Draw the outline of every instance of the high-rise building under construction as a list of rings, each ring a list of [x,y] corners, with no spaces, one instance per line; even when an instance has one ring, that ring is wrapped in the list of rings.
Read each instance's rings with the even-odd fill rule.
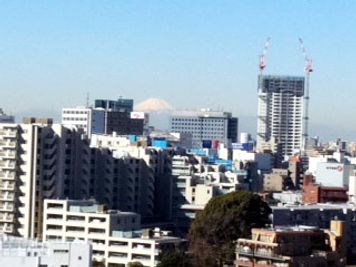
[[[262,149],[266,144],[270,144],[275,153],[278,149],[282,156],[287,156],[292,155],[294,151],[302,150],[303,142],[303,99],[305,92],[305,77],[285,76],[260,75],[258,79],[258,112],[257,135],[257,149]]]

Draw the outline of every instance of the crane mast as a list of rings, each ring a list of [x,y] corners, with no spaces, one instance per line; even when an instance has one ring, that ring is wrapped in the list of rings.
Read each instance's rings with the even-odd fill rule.
[[[260,70],[258,85],[258,91],[259,103],[258,110],[257,133],[257,147],[259,150],[259,145],[261,145],[265,142],[266,142],[268,138],[267,123],[267,114],[266,110],[267,102],[267,95],[263,90],[263,72],[266,66],[266,57],[270,42],[270,38],[268,37],[265,43],[264,48],[262,53],[259,57],[259,72]]]
[[[310,79],[310,75],[313,70],[312,59],[308,57],[302,38],[298,38],[301,46],[302,52],[304,56],[305,64],[304,70],[305,74],[305,86],[304,99],[303,120],[303,132],[302,139],[303,137],[302,144],[302,154],[305,155],[306,153],[308,141],[309,133],[308,134],[309,118],[309,99],[310,99],[309,95]]]

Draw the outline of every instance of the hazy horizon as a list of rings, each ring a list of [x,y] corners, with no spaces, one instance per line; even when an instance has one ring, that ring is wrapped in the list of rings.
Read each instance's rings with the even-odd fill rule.
[[[356,120],[352,115],[352,93],[356,88],[356,84],[352,66],[356,59],[356,38],[353,34],[356,24],[356,2],[346,1],[294,1],[234,1],[224,0],[214,1],[204,0],[190,1],[186,0],[174,1],[87,1],[25,2],[16,1],[1,1],[0,52],[0,70],[2,74],[0,81],[0,106],[7,112],[17,116],[37,114],[50,117],[58,117],[62,108],[85,104],[87,92],[91,99],[100,98],[115,99],[121,96],[134,99],[136,103],[151,97],[162,98],[176,108],[198,108],[203,107],[222,108],[241,118],[254,118],[257,112],[257,91],[258,57],[261,53],[267,36],[271,37],[271,44],[267,56],[267,66],[265,74],[303,76],[304,58],[297,38],[302,37],[309,56],[313,59],[315,70],[311,77],[310,96],[310,136],[318,135],[325,139],[340,137],[350,140],[356,140]],[[253,135],[256,122],[247,120],[240,125],[240,130],[249,129]]]

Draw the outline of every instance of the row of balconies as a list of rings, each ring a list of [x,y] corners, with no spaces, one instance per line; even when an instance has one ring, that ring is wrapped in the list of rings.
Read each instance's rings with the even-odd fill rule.
[[[288,267],[291,265],[288,263],[275,263],[275,262],[268,264],[270,263],[262,262],[258,261],[256,262],[252,260],[247,260],[249,259],[243,260],[239,259],[235,261],[235,266],[240,267]]]

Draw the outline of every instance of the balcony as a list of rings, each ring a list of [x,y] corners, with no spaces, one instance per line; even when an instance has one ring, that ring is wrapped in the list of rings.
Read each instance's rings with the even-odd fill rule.
[[[14,172],[0,172],[0,178],[3,180],[15,180],[15,176],[16,177]]]
[[[8,226],[4,226],[2,230],[3,230],[4,233],[12,233],[13,231],[13,225],[6,225]]]
[[[13,212],[14,210],[14,206],[13,204],[5,203],[7,204],[0,205],[0,211],[4,211]]]
[[[251,256],[255,258],[269,259],[274,260],[284,260],[283,257],[283,256],[276,254],[272,252],[262,252],[254,251],[250,250],[248,251],[241,249],[237,251],[238,254],[242,256]]]
[[[1,151],[0,153],[0,157],[4,158],[5,159],[15,159],[16,155],[16,152],[12,150],[8,150],[10,151]]]
[[[1,166],[3,170],[13,170],[17,167],[16,166],[15,162],[11,162],[7,161],[0,165],[0,168]]]
[[[13,222],[14,218],[14,215],[12,214],[1,214],[0,217],[0,222]]]
[[[0,146],[2,146],[4,148],[16,148],[16,142],[12,141],[0,141]]]
[[[17,136],[17,132],[12,130],[2,130],[1,132],[0,130],[0,135],[6,138],[16,138]]]
[[[3,194],[1,195],[0,196],[0,200],[7,201],[14,201],[14,195],[12,194]]]

